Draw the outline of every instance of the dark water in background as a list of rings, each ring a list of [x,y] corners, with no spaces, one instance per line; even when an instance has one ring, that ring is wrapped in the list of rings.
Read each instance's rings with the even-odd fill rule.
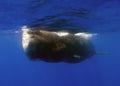
[[[120,86],[120,58],[119,52],[120,46],[119,47],[120,41],[119,36],[120,30],[119,32],[120,23],[119,25],[120,19],[120,0],[90,0],[92,1],[86,0],[44,0],[24,0],[18,1],[12,0],[5,0],[0,2],[0,30],[0,68],[0,86]],[[30,61],[25,55],[22,49],[21,40],[21,28],[24,24],[32,27],[37,26],[47,27],[47,28],[56,30],[65,29],[79,31],[87,31],[93,33],[98,33],[98,36],[92,39],[97,51],[98,51],[98,55],[94,56],[90,59],[78,64],[56,63],[47,63],[40,61]],[[101,55],[100,53],[107,53]]]

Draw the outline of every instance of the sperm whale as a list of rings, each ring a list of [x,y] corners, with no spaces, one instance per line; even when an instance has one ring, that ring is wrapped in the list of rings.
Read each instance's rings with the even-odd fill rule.
[[[41,29],[40,27],[36,29],[36,28],[31,29],[30,27],[24,26],[22,28],[22,41],[23,49],[27,56],[32,60],[39,60],[47,62],[60,62],[77,63],[83,61],[88,58],[92,57],[96,52],[94,47],[90,40],[90,39],[94,34],[85,33],[85,32],[74,33],[67,31],[52,31]]]

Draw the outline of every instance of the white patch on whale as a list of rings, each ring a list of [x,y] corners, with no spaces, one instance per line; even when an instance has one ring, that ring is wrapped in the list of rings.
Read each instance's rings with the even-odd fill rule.
[[[54,32],[59,36],[66,36],[70,34],[67,32]]]
[[[82,57],[78,55],[73,55],[74,58],[76,58],[80,59]]]
[[[93,34],[82,32],[74,34],[76,36],[81,37],[87,40],[91,39],[92,37],[97,35],[98,34]]]
[[[25,51],[28,46],[30,41],[31,36],[30,38],[30,35],[28,33],[30,30],[26,27],[28,26],[23,26],[22,29],[23,32],[22,37],[22,42],[23,48]]]

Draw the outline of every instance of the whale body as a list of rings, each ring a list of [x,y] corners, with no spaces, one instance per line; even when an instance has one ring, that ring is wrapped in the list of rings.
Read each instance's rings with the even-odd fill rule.
[[[83,61],[88,58],[92,57],[96,52],[94,47],[90,40],[89,40],[92,35],[90,34],[85,33],[81,32],[77,33],[73,33],[68,31],[54,31],[44,30],[39,27],[40,28],[34,29],[29,28],[26,26],[25,25],[22,29],[22,43],[24,51],[28,57],[32,60],[39,60],[47,62],[60,62],[77,63]]]

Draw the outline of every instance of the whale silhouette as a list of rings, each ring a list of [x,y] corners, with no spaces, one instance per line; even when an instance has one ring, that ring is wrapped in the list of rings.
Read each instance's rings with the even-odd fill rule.
[[[24,51],[28,57],[32,60],[41,60],[47,62],[60,62],[77,63],[83,61],[88,58],[89,58],[95,54],[96,54],[95,48],[94,47],[90,40],[89,39],[94,35],[90,34],[81,32],[77,33],[73,33],[68,31],[53,31],[45,30],[41,28],[40,27],[31,29],[26,26],[25,26],[23,27],[22,28],[22,43]]]

